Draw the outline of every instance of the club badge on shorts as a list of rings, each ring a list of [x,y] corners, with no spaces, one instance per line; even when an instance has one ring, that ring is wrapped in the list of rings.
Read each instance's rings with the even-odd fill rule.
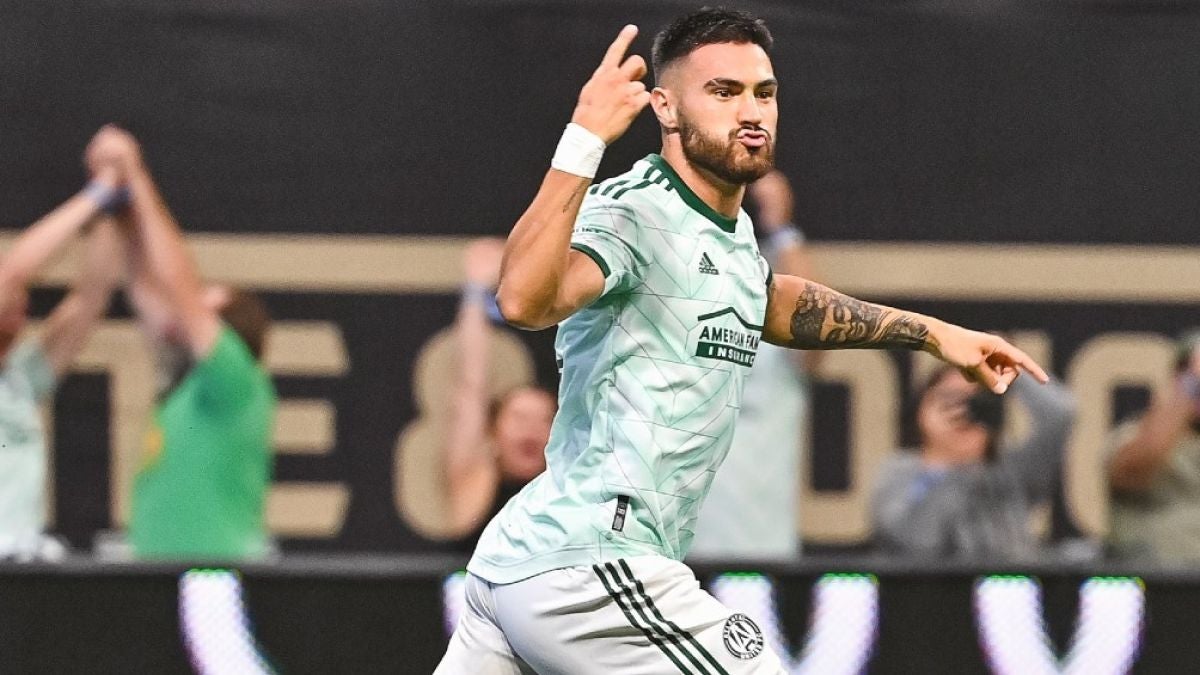
[[[737,613],[729,617],[725,624],[723,632],[724,643],[728,651],[738,659],[747,660],[754,658],[762,652],[764,647],[763,634],[757,625],[745,614]]]

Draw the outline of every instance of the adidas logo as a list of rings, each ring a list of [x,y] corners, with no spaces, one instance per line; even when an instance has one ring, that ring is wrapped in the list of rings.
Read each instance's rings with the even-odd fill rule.
[[[699,269],[700,273],[712,275],[718,275],[719,271],[706,252],[702,254],[699,264]]]

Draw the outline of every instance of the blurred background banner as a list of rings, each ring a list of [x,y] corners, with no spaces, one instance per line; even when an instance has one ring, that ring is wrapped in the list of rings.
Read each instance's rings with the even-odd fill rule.
[[[0,226],[21,228],[77,188],[82,178],[78,151],[101,123],[119,121],[140,137],[167,199],[190,234],[202,269],[213,278],[259,289],[279,322],[268,361],[281,395],[276,472],[267,518],[286,550],[439,551],[438,494],[430,484],[437,440],[422,435],[422,421],[445,395],[446,377],[430,364],[450,362],[444,335],[457,306],[461,247],[468,236],[504,234],[527,204],[594,61],[623,23],[643,26],[634,50],[647,54],[651,35],[683,6],[674,2],[481,1],[415,2],[159,2],[113,0],[87,4],[0,2]],[[1007,334],[1064,376],[1085,410],[1072,441],[1056,527],[1098,533],[1106,526],[1098,455],[1111,422],[1143,404],[1156,379],[1133,366],[1169,362],[1167,336],[1197,322],[1192,310],[1200,300],[1200,255],[1195,247],[1200,167],[1200,4],[1164,1],[846,3],[791,1],[745,3],[767,19],[775,35],[774,65],[782,84],[780,166],[795,183],[797,222],[808,234],[822,279],[843,291]],[[53,527],[86,548],[97,531],[122,526],[152,385],[147,358],[119,306],[61,390],[54,411]],[[866,497],[880,459],[902,440],[914,366],[905,355],[831,354],[816,392],[811,456],[804,480],[804,536],[819,543],[857,546],[867,538]],[[510,334],[509,380],[556,381],[551,334]],[[648,113],[606,154],[602,177],[659,147],[657,129]],[[60,269],[34,295],[34,312],[44,316],[70,276]]]

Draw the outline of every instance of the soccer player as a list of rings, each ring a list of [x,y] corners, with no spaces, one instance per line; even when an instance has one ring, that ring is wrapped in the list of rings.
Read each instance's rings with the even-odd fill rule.
[[[708,8],[676,20],[655,38],[653,53],[656,87],[646,91],[644,59],[624,56],[637,28],[624,27],[585,86],[541,188],[508,237],[498,294],[501,311],[510,322],[532,330],[560,324],[556,344],[563,364],[559,408],[546,452],[548,469],[508,503],[485,530],[468,568],[467,606],[437,673],[777,673],[782,666],[751,619],[731,612],[704,591],[681,561],[688,549],[698,508],[730,443],[744,380],[760,340],[796,348],[900,348],[929,351],[1001,393],[1023,367],[1042,379],[1046,376],[1027,356],[997,337],[968,330],[925,316],[859,301],[798,277],[771,274],[755,243],[752,224],[740,207],[746,185],[772,169],[777,129],[779,88],[768,53],[772,41],[764,22],[739,12]],[[637,162],[624,175],[590,186],[601,156],[648,103],[662,127],[662,151]]]
[[[130,295],[141,325],[156,343],[161,358],[159,399],[146,441],[143,463],[133,487],[130,538],[135,555],[145,558],[257,558],[270,553],[264,523],[265,494],[270,480],[272,432],[276,402],[274,387],[261,362],[269,318],[258,299],[240,290],[204,284],[179,228],[158,191],[135,139],[127,132],[112,126],[102,129],[88,149],[88,163],[95,171],[116,167],[129,190],[129,209],[124,220],[131,268]]]

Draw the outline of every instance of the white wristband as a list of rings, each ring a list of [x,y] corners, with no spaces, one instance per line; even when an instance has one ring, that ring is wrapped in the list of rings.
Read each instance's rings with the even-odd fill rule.
[[[570,123],[566,127],[557,147],[551,163],[553,169],[590,179],[595,177],[606,145],[600,137],[576,123]]]

